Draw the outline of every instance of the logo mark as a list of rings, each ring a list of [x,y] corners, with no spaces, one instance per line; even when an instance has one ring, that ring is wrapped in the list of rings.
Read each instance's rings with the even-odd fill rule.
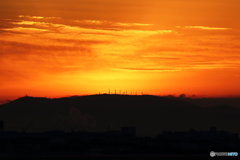
[[[211,151],[210,154],[211,157],[214,157],[215,156],[215,152],[213,151]]]

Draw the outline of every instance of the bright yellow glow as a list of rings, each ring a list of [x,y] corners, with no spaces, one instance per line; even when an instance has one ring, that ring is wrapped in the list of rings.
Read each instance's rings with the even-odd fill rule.
[[[57,3],[53,0],[43,1],[32,1],[28,0],[23,2],[14,1],[10,3],[0,2],[1,15],[0,20],[1,24],[0,29],[0,96],[21,96],[26,94],[36,96],[61,96],[77,94],[91,94],[108,92],[109,88],[118,90],[161,95],[172,94],[194,94],[211,96],[234,95],[240,95],[240,74],[240,47],[240,26],[239,19],[240,2],[236,0],[209,1],[205,0],[183,1],[174,0],[162,1],[155,0],[143,1],[131,0],[127,1],[121,0],[112,1],[108,0],[94,0],[86,1],[62,0]]]

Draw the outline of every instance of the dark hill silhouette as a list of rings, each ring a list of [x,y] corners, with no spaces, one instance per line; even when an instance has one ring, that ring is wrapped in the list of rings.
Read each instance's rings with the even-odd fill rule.
[[[110,130],[120,130],[121,127],[128,126],[135,126],[137,129],[137,136],[154,136],[166,129],[174,131],[177,130],[187,131],[190,127],[199,130],[208,130],[209,127],[214,126],[221,130],[233,132],[239,132],[239,131],[236,125],[240,122],[240,109],[229,106],[219,106],[207,108],[200,107],[193,104],[175,99],[170,99],[165,97],[161,97],[148,95],[135,96],[125,95],[112,95],[104,94],[102,95],[80,96],[67,97],[55,99],[51,99],[40,97],[22,97],[6,104],[0,105],[0,119],[4,121],[5,130],[9,130],[24,131],[28,132],[32,131],[37,132],[41,132],[55,129],[69,131],[73,130],[77,131],[82,130],[104,132],[110,128]]]
[[[219,105],[227,105],[232,106],[238,108],[240,108],[240,98],[186,98],[188,97],[180,98],[182,97],[167,96],[170,98],[183,101],[187,102],[203,107],[211,107]]]

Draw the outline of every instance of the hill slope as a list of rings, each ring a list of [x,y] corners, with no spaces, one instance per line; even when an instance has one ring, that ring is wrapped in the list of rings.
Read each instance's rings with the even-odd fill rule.
[[[92,95],[90,96],[78,96],[55,99],[51,99],[35,97],[23,97],[6,104],[0,105],[0,119],[4,121],[5,130],[13,130],[31,132],[29,131],[39,132],[56,129],[68,131],[74,130],[77,131],[82,130],[104,132],[110,128],[110,130],[118,130],[124,126],[135,126],[137,129],[137,136],[154,136],[167,128],[170,130],[187,130],[191,128],[199,130],[207,130],[211,126],[215,126],[219,129],[234,132],[239,132],[234,124],[238,124],[240,121],[240,109],[228,106],[219,106],[208,108],[203,108],[183,101],[154,96],[144,95],[140,96],[118,95]]]

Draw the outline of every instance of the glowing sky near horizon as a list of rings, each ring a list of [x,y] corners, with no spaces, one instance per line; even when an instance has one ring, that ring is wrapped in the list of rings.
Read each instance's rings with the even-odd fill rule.
[[[0,1],[0,99],[25,95],[54,97],[59,96],[106,93],[111,89],[113,93],[115,89],[122,92],[144,93],[158,95],[178,94],[213,96],[240,96],[240,20],[240,0],[234,0],[151,0],[147,1],[127,0],[48,0],[26,0],[22,1],[16,0]]]

